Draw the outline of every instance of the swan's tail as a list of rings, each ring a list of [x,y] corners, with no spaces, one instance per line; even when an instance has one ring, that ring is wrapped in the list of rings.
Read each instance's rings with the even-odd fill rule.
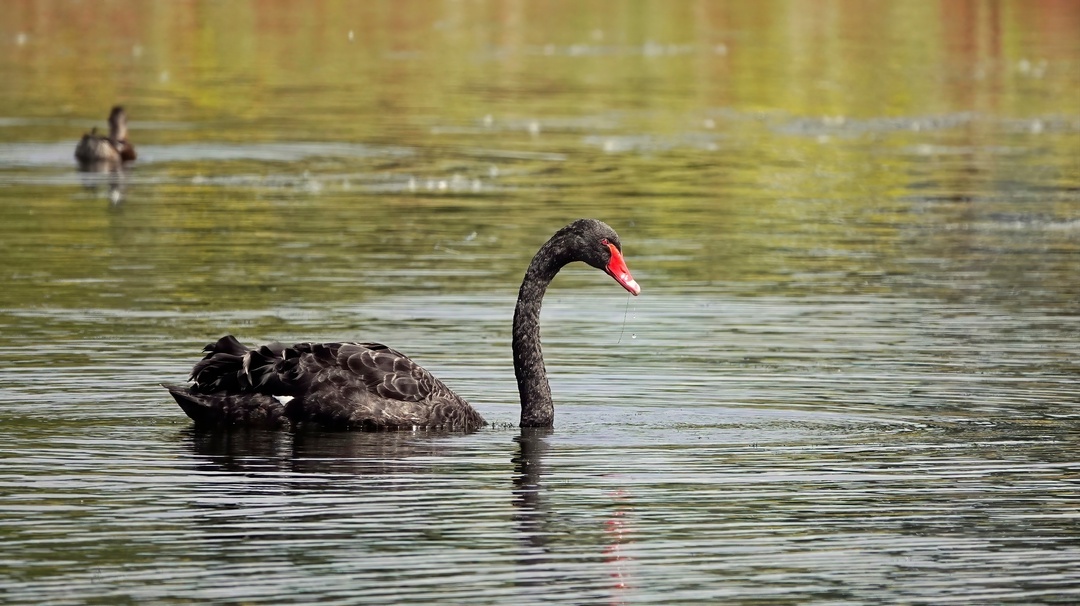
[[[194,422],[197,427],[222,429],[240,426],[274,429],[288,428],[291,424],[285,413],[285,404],[276,397],[258,394],[217,395],[197,393],[186,387],[174,385],[162,384],[169,392],[180,407]]]
[[[183,411],[198,425],[204,424],[213,425],[220,417],[210,397],[193,393],[189,388],[175,385],[162,384],[162,387],[166,388]]]

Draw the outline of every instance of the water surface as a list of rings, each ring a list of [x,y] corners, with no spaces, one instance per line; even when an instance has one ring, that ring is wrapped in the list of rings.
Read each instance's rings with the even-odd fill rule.
[[[1069,3],[595,3],[441,3],[254,5],[11,3],[0,29],[0,257],[0,546],[0,592],[12,604],[225,603],[791,603],[1073,603],[1080,600],[1080,281],[1080,13]],[[475,405],[494,426],[471,434],[196,432],[158,383],[183,381],[203,345],[228,332],[247,342],[354,339],[385,342],[412,355]],[[544,345],[558,412],[552,432],[520,431],[508,332],[517,286],[529,258],[554,230],[582,215],[602,218],[617,229],[643,296],[632,299],[606,276],[585,267],[567,268],[549,291],[543,315]],[[140,160],[122,173],[78,173],[71,159],[74,140],[119,102],[127,106]]]

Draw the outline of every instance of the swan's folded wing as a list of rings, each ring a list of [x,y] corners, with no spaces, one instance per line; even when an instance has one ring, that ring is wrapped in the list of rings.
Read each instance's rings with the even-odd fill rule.
[[[326,389],[332,383],[335,391],[342,391],[350,384],[375,396],[402,402],[460,402],[460,398],[426,370],[401,352],[377,343],[300,343],[287,347],[275,342],[250,350],[229,335],[206,347],[206,356],[196,366],[192,374],[193,390],[202,393],[238,394],[242,393],[302,397],[314,391]]]
[[[340,366],[347,369],[362,379],[372,393],[382,397],[407,402],[419,402],[427,400],[458,399],[444,384],[407,356],[389,347],[376,343],[348,343],[341,345],[337,355]]]

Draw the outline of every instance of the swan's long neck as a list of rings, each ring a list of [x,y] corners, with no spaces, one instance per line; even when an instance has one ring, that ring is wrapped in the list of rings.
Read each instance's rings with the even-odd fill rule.
[[[559,247],[551,240],[540,249],[527,270],[520,289],[514,316],[512,341],[514,364],[521,404],[521,427],[552,427],[554,418],[554,410],[542,352],[539,325],[542,300],[548,286],[565,262],[559,262]]]

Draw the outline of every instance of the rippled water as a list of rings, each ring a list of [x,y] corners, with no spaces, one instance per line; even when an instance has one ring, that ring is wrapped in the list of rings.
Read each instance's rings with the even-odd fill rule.
[[[493,3],[240,5],[11,3],[0,29],[0,237],[0,602],[16,604],[221,603],[824,603],[1072,603],[1080,601],[1080,50],[1080,13],[1069,3],[793,3]],[[158,384],[183,380],[204,344],[231,331],[246,342],[355,339],[383,341],[412,355],[477,407],[494,426],[470,434],[197,432]],[[520,431],[508,331],[518,282],[531,255],[554,230],[580,215],[602,218],[617,228],[643,296],[634,299],[591,268],[567,268],[544,302],[544,344],[557,410],[553,432]],[[140,161],[123,173],[79,173],[70,159],[74,140],[119,101],[127,105]],[[84,32],[113,31],[95,48]]]

